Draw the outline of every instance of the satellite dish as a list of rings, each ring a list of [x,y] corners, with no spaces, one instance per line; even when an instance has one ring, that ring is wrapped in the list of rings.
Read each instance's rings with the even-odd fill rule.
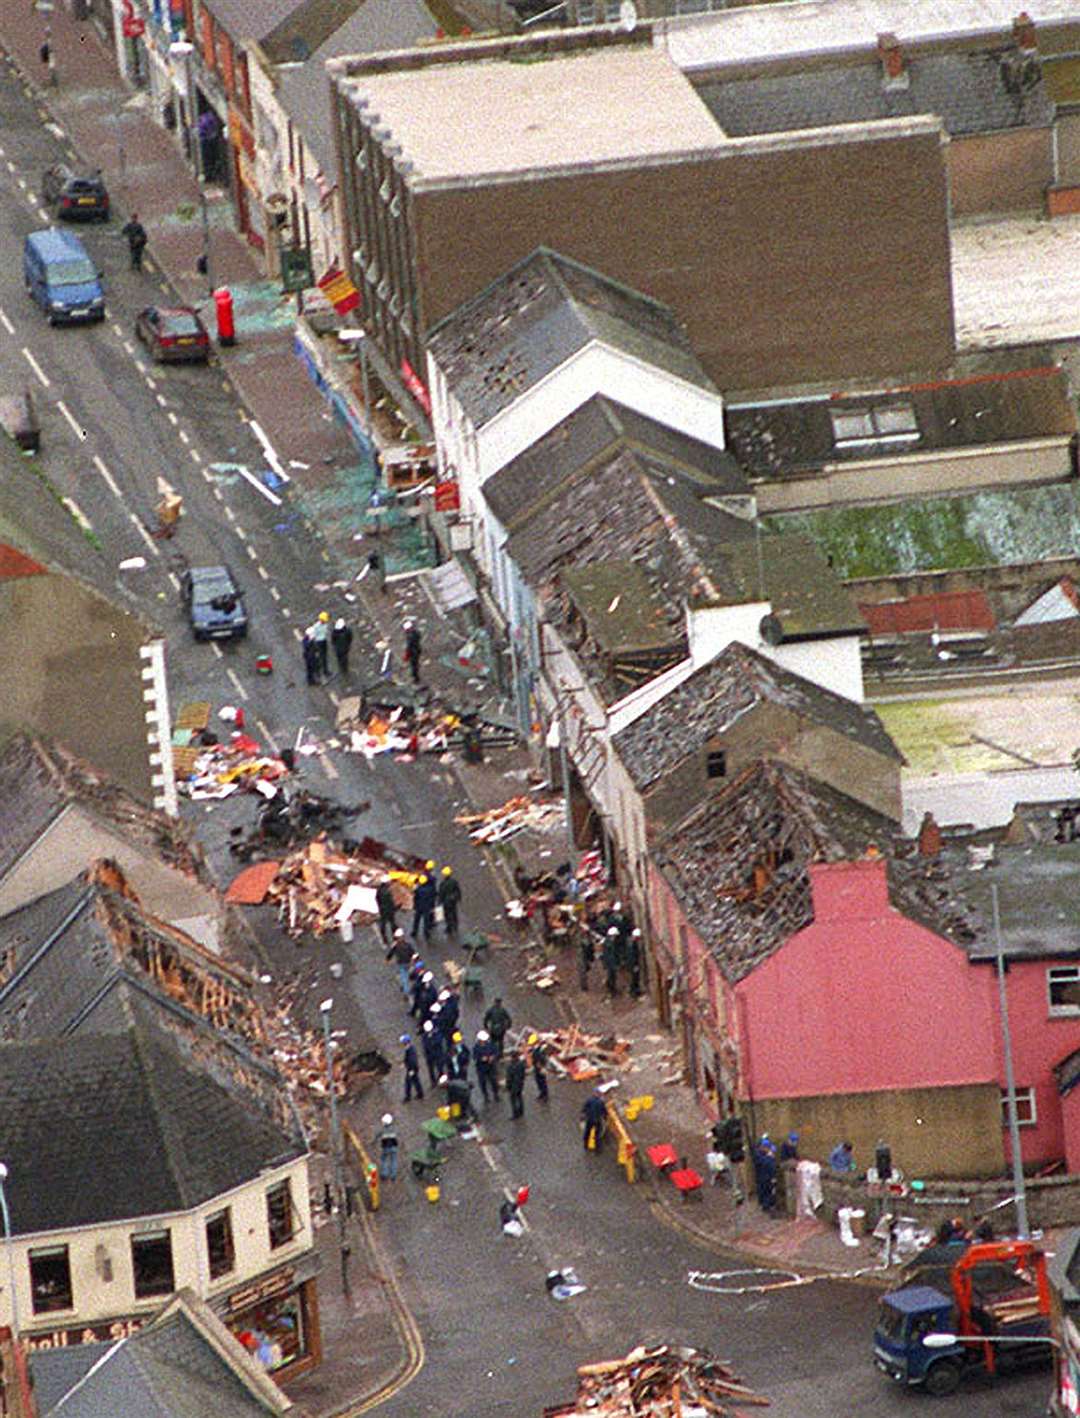
[[[619,22],[621,29],[627,33],[633,33],[636,28],[638,20],[637,8],[633,0],[622,0],[619,12]]]
[[[784,636],[782,624],[779,618],[773,614],[766,614],[759,623],[759,635],[764,643],[775,648],[783,642]]]

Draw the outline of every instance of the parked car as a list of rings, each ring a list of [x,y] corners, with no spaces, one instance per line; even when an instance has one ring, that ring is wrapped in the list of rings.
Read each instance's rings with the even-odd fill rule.
[[[210,339],[206,328],[194,308],[185,306],[170,307],[160,306],[148,306],[139,313],[135,322],[135,335],[146,347],[153,358],[160,362],[207,362],[210,352]]]
[[[45,170],[42,180],[43,203],[59,217],[74,220],[108,220],[110,215],[110,199],[100,171],[89,175],[78,174],[66,164],[55,164]]]
[[[50,324],[65,322],[102,321],[105,315],[105,300],[99,272],[94,266],[80,240],[72,233],[56,227],[29,233],[24,242],[24,280],[27,292],[48,316]]]
[[[222,565],[189,568],[184,574],[181,584],[181,593],[196,640],[245,638],[248,630],[248,619],[242,593],[229,567]]]

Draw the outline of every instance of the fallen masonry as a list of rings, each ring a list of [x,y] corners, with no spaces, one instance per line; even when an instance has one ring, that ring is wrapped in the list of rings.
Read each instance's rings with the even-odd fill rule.
[[[748,1406],[768,1406],[769,1400],[750,1391],[738,1380],[729,1364],[691,1347],[665,1345],[634,1348],[624,1358],[583,1365],[578,1368],[578,1393],[574,1403],[544,1409],[544,1418],[718,1418],[735,1418]]]

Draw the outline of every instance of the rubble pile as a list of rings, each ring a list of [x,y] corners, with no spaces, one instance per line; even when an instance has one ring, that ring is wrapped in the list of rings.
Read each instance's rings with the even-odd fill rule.
[[[346,749],[369,758],[392,752],[405,761],[420,754],[438,754],[467,749],[470,739],[482,749],[507,746],[517,741],[513,730],[473,712],[455,711],[431,701],[421,702],[409,691],[386,684],[343,699],[338,708],[335,728],[347,742]]]
[[[245,838],[241,838],[242,828],[233,829],[230,851],[241,859],[249,860],[268,851],[278,854],[284,849],[340,826],[344,820],[357,816],[369,809],[370,803],[365,801],[351,806],[337,803],[307,790],[290,792],[283,787],[273,799],[261,805],[255,829]]]
[[[553,1418],[656,1418],[736,1418],[741,1409],[751,1406],[768,1406],[769,1400],[756,1394],[740,1383],[729,1365],[700,1350],[682,1346],[664,1345],[634,1348],[624,1358],[579,1366],[576,1404],[547,1410]]]
[[[308,931],[318,937],[352,922],[367,923],[378,919],[374,888],[384,874],[389,874],[399,908],[406,909],[411,901],[411,890],[424,862],[395,852],[370,837],[353,846],[336,845],[324,833],[285,856],[267,890],[267,898],[277,904],[279,916],[286,931],[295,938]]]
[[[598,1077],[602,1069],[624,1069],[630,1064],[631,1041],[612,1036],[584,1033],[576,1023],[570,1026],[546,1030],[537,1030],[527,1026],[521,1033],[521,1039],[526,1040],[535,1035],[545,1046],[548,1065],[556,1075],[568,1077],[576,1081],[585,1081]]]
[[[561,802],[538,802],[526,795],[518,795],[499,806],[480,813],[463,814],[455,817],[455,823],[470,828],[469,837],[479,844],[490,844],[502,841],[517,833],[528,829],[539,831],[562,825],[565,819],[565,808]]]
[[[179,792],[193,800],[222,799],[240,790],[255,791],[267,798],[274,798],[278,791],[277,784],[290,770],[282,758],[263,753],[258,742],[241,730],[232,734],[227,742],[194,743],[173,749],[174,770]]]

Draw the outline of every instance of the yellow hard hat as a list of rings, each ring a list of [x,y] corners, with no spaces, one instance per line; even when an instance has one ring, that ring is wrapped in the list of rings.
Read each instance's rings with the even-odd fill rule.
[[[539,1040],[537,1033],[531,1033],[528,1039],[529,1046],[537,1044]]]
[[[442,875],[445,877],[452,875],[452,868],[449,866],[444,866],[442,869]]]
[[[434,870],[436,866],[436,862],[432,859],[428,859],[425,863],[425,869],[429,871]]]
[[[319,614],[318,619],[322,622],[328,622],[330,618],[328,612],[322,610]]]

